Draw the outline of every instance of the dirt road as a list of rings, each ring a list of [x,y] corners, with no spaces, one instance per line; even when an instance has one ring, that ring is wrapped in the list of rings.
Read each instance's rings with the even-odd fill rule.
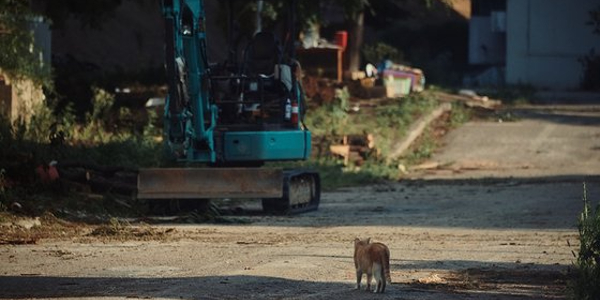
[[[469,123],[448,136],[446,147],[431,160],[442,162],[443,167],[412,174],[413,180],[324,193],[319,211],[291,217],[251,216],[235,217],[235,225],[181,225],[140,226],[137,232],[152,232],[123,240],[118,237],[90,235],[91,229],[63,238],[43,240],[34,245],[0,245],[0,299],[80,298],[105,299],[143,298],[148,299],[521,299],[561,299],[566,297],[566,286],[573,259],[572,251],[577,251],[576,218],[582,207],[582,182],[586,180],[588,197],[598,199],[600,192],[600,179],[594,176],[600,162],[600,110],[539,110],[521,110],[518,122],[500,122]],[[392,284],[382,296],[355,290],[352,241],[357,235],[386,243],[391,251]],[[475,145],[496,150],[487,152]],[[551,114],[544,119],[539,114]],[[483,176],[496,179],[477,179]]]

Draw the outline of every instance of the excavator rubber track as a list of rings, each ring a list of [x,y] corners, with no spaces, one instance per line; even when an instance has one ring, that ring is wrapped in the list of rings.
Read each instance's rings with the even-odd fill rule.
[[[302,213],[317,210],[320,203],[321,187],[320,177],[317,171],[298,169],[294,170],[284,170],[283,177],[283,196],[280,198],[262,198],[263,211],[267,213],[282,215],[289,215]]]

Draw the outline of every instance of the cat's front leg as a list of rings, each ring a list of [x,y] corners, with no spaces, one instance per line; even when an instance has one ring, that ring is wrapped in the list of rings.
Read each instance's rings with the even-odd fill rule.
[[[369,293],[371,290],[371,284],[373,275],[372,274],[367,272],[367,287],[366,289]]]

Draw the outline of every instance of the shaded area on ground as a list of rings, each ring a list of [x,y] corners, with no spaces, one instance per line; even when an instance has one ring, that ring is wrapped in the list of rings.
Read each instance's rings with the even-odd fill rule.
[[[354,290],[354,283],[306,281],[273,277],[251,276],[171,277],[164,278],[116,277],[63,277],[37,276],[33,274],[24,274],[20,276],[0,276],[0,299],[28,299],[86,297],[120,297],[142,299],[162,297],[180,299],[238,299],[243,294],[245,299],[330,299],[334,298],[357,299],[372,299],[372,295],[363,290],[359,291]],[[435,299],[440,296],[437,291],[444,293],[444,299],[457,299],[474,296],[481,299],[525,299],[562,298],[568,276],[559,271],[519,268],[471,268],[454,272],[436,273],[410,283],[393,283],[381,297],[387,299],[394,299],[400,296],[404,299]]]
[[[567,107],[542,107],[526,108],[528,107],[512,109],[509,111],[516,116],[515,117],[522,119],[530,119],[567,125],[597,126],[600,125],[600,106],[584,106],[580,107],[574,106],[569,106]]]

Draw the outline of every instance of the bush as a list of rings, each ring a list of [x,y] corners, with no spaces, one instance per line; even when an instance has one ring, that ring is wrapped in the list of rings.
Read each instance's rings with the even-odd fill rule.
[[[113,126],[126,114],[113,112],[112,108],[114,100],[113,96],[102,90],[96,88],[95,106],[82,123],[78,123],[72,109],[65,109],[62,114],[54,114],[52,108],[44,105],[35,108],[35,113],[29,121],[19,120],[13,123],[0,115],[0,211],[11,201],[36,198],[32,196],[51,191],[48,186],[40,184],[36,171],[37,166],[46,166],[52,161],[64,162],[73,161],[108,166],[117,166],[132,169],[143,167],[160,166],[163,162],[163,150],[159,131],[153,126],[157,115],[150,112],[147,119],[137,120],[145,124],[126,126]],[[142,130],[136,130],[141,126]]]
[[[593,212],[587,196],[586,186],[584,182],[583,189],[583,197],[584,207],[578,221],[578,226],[580,242],[580,247],[576,263],[576,276],[572,283],[573,297],[575,299],[593,300],[600,299],[600,206],[599,204]]]
[[[378,43],[369,45],[365,45],[363,49],[363,54],[366,61],[376,65],[384,60],[388,59],[396,63],[401,63],[404,61],[404,57],[403,53],[396,48],[385,43],[380,42]]]

